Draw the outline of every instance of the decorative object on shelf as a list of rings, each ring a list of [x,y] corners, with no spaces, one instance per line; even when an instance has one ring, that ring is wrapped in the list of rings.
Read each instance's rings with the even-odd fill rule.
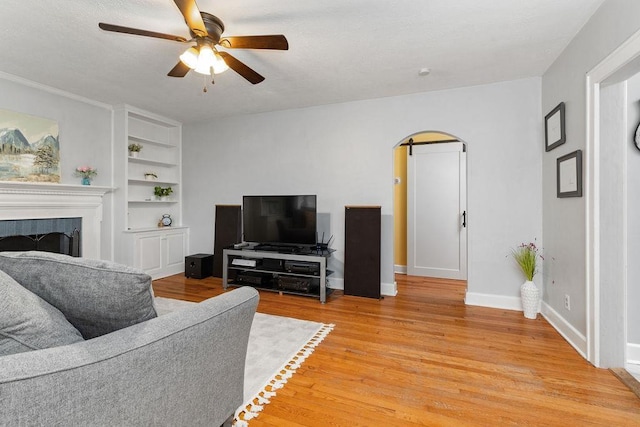
[[[640,124],[638,124],[638,125],[635,132],[634,139],[634,143],[637,149],[640,150]]]
[[[56,121],[7,110],[0,110],[0,150],[3,166],[0,170],[0,181],[15,181],[60,183],[60,168],[59,163],[60,153],[58,125]]]
[[[158,176],[153,172],[145,172],[144,174],[145,180],[148,180],[153,181],[157,180]]]
[[[549,151],[566,142],[565,121],[565,106],[564,102],[562,102],[545,116],[545,151]]]
[[[97,174],[97,170],[89,166],[80,166],[75,169],[74,175],[82,178],[81,185],[90,185],[92,180]]]
[[[143,148],[142,145],[134,143],[132,143],[128,145],[129,155],[131,157],[137,157],[142,148]]]
[[[521,299],[525,318],[532,319],[536,319],[538,310],[540,294],[538,289],[533,280],[538,268],[538,258],[544,260],[543,256],[539,253],[539,249],[533,241],[527,244],[523,243],[512,251],[512,256],[522,271],[525,276],[526,281],[521,286]]]
[[[170,214],[163,214],[158,224],[159,227],[168,227],[172,225],[172,219],[170,216]]]
[[[161,201],[166,201],[168,196],[172,194],[174,192],[173,191],[171,187],[165,187],[155,186],[154,189],[154,195]]]
[[[582,153],[580,149],[558,158],[557,161],[557,198],[582,197]]]

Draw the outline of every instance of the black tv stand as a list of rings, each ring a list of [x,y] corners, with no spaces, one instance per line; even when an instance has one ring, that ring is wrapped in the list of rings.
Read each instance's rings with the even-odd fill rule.
[[[225,290],[230,286],[252,286],[263,290],[314,297],[325,303],[329,290],[326,285],[326,277],[333,272],[327,269],[327,262],[333,251],[332,249],[316,253],[309,248],[301,248],[307,253],[284,253],[280,251],[260,250],[256,248],[247,249],[223,249],[223,286]]]
[[[272,252],[276,252],[286,254],[303,254],[310,253],[310,249],[306,247],[302,246],[273,245],[269,244],[258,244],[251,249],[258,251]]]

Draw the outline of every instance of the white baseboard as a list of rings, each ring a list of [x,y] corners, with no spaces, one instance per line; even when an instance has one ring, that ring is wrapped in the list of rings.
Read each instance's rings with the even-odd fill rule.
[[[543,302],[541,313],[545,318],[563,337],[583,358],[587,359],[587,342],[586,337],[565,320],[562,316],[545,302]]]
[[[398,283],[395,282],[391,283],[382,283],[381,286],[381,295],[386,296],[396,296],[397,294],[397,284]]]
[[[636,380],[640,381],[640,364],[626,363],[625,366],[626,371],[630,373]]]
[[[386,283],[382,282],[381,285],[381,295],[386,296],[397,296],[397,282],[390,283]],[[330,278],[329,281],[328,287],[332,289],[340,290],[344,290],[344,278]]]
[[[405,265],[394,265],[394,273],[399,274],[407,274],[407,266]]]
[[[626,354],[626,363],[628,364],[637,365],[637,369],[640,373],[640,344],[627,343]]]
[[[468,305],[478,306],[511,310],[522,311],[522,307],[520,298],[491,294],[486,294],[470,292],[467,292],[465,296],[465,304]]]
[[[344,290],[344,279],[342,278],[334,278],[330,277],[329,279],[328,277],[328,286],[330,289],[343,290]]]

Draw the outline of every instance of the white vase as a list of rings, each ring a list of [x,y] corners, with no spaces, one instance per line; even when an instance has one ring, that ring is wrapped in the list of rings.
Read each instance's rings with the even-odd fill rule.
[[[521,299],[524,313],[524,317],[528,319],[536,319],[538,311],[540,293],[537,287],[533,281],[525,281],[521,286]]]
[[[130,151],[129,153],[130,157],[135,158],[137,158],[139,153],[140,152],[134,151]]]

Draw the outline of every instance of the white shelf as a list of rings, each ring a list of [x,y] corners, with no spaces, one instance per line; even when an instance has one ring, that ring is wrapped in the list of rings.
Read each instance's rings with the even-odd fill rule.
[[[158,180],[135,179],[133,179],[129,178],[128,182],[131,184],[137,184],[153,186],[164,185],[179,185],[179,183],[177,182],[173,182]]]
[[[142,144],[149,144],[161,146],[166,147],[177,148],[176,146],[170,143],[166,142],[159,141],[139,136],[133,135],[129,135],[128,137],[129,141],[131,141]]]
[[[170,167],[177,167],[178,165],[179,164],[160,161],[137,157],[130,157],[129,155],[128,159],[130,162],[135,163],[151,165]]]
[[[168,200],[164,201],[158,200],[129,200],[128,203],[133,204],[174,204],[179,202],[176,200]]]
[[[188,227],[178,226],[169,226],[167,227],[155,227],[141,228],[124,230],[125,233],[137,233],[156,232],[160,231],[161,232],[169,232],[173,230],[184,230],[188,229]]]

